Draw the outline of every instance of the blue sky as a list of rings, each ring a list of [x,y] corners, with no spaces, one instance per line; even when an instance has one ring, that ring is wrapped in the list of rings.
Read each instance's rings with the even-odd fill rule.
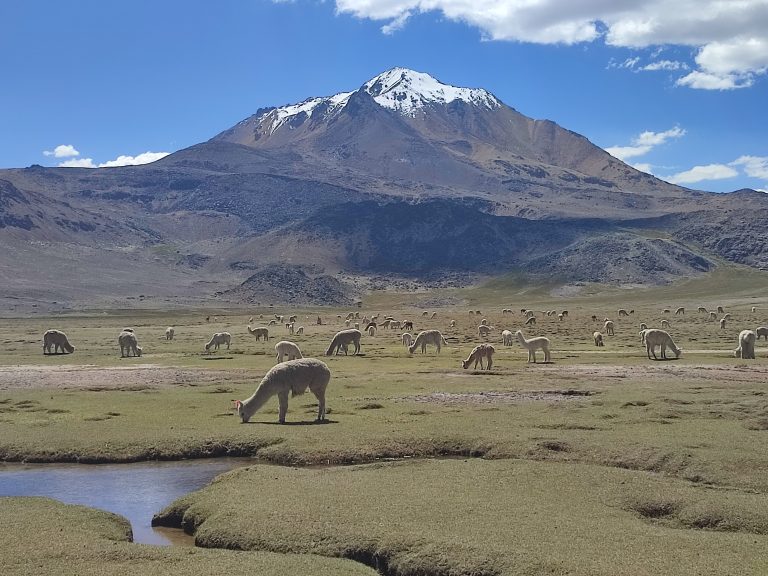
[[[265,106],[276,106],[353,89],[385,70],[399,65],[430,74],[450,85],[486,88],[511,107],[531,117],[552,120],[583,135],[633,165],[689,187],[724,192],[745,187],[768,190],[768,0],[713,1],[705,0],[498,0],[358,0],[272,2],[268,0],[134,0],[118,3],[105,1],[3,0],[0,4],[0,21],[5,24],[0,40],[0,167],[68,164],[95,166],[144,162],[207,139]]]

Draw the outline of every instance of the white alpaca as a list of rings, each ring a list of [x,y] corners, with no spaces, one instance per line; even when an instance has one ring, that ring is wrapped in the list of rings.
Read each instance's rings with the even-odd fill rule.
[[[536,320],[535,316],[532,316],[528,317],[524,324],[527,325],[534,325],[536,324]]]
[[[268,328],[264,327],[250,328],[252,327],[248,326],[247,327],[248,332],[255,337],[257,341],[263,338],[265,342],[269,340],[269,332]]]
[[[167,327],[165,332],[165,336],[167,341],[170,341],[174,339],[175,331],[176,330],[172,327]]]
[[[449,325],[452,329],[453,328],[456,326],[456,322],[455,320],[451,320]]]
[[[375,336],[376,332],[376,326],[374,325],[369,325],[367,329],[368,335],[372,337]]]
[[[205,350],[210,353],[211,347],[218,351],[220,344],[226,344],[228,349],[230,348],[231,338],[231,334],[227,332],[223,332],[219,333],[214,333],[211,339],[205,346]]]
[[[487,326],[488,324],[488,320],[484,318],[484,319],[481,320],[480,325]]]
[[[478,326],[478,333],[480,337],[488,337],[489,333],[490,333],[491,329],[489,326],[485,325],[482,325]]]
[[[267,402],[272,396],[277,395],[279,403],[279,423],[284,425],[287,412],[289,393],[293,396],[302,395],[308,388],[318,400],[318,412],[317,421],[325,421],[325,393],[331,374],[326,364],[314,358],[303,358],[278,364],[268,371],[252,396],[242,401],[235,401],[236,410],[243,423],[247,423],[253,414]]]
[[[503,330],[501,335],[502,337],[502,344],[505,345],[509,346],[513,344],[513,334],[511,331],[507,330]]]
[[[412,345],[413,341],[413,337],[410,333],[406,332],[407,333],[403,333],[401,337],[403,345],[408,347]]]
[[[661,327],[664,328],[669,328],[670,326],[670,325],[669,321],[664,319],[665,320],[661,320]]]
[[[43,348],[44,354],[51,354],[51,347],[53,347],[53,353],[56,354],[61,348],[62,353],[71,353],[75,351],[75,347],[70,344],[66,335],[64,332],[57,330],[49,330],[44,333],[43,342]]]
[[[675,314],[678,315],[684,315],[685,313],[685,309],[684,307],[680,307],[676,309]]]
[[[645,335],[647,331],[647,327],[642,329],[641,329],[639,333],[640,339],[641,344],[645,344]]]
[[[615,334],[613,321],[609,320],[606,320],[604,324],[604,329],[607,335],[612,336],[616,335]]]
[[[286,324],[286,329],[288,330],[289,334],[293,335],[295,332],[294,324],[292,323],[288,323],[290,324]]]
[[[644,330],[648,329],[648,325],[645,323],[641,323],[640,325],[640,329],[643,330]]]
[[[757,340],[759,340],[761,336],[768,340],[768,327],[761,326],[756,329]]]
[[[751,308],[751,312],[754,313],[757,311],[757,307],[756,306],[752,306]]]
[[[698,307],[698,312],[703,313],[708,313],[708,311],[705,307],[701,306]]]
[[[299,326],[296,330],[296,335],[303,335],[304,333],[304,328],[303,326]]]
[[[492,368],[493,360],[493,355],[495,352],[495,348],[489,344],[481,344],[473,348],[466,360],[462,360],[462,366],[465,370],[469,367],[470,363],[474,361],[474,369],[476,369],[479,362],[481,370],[484,369],[483,363],[483,359],[487,359],[487,366],[485,369],[489,370]]]
[[[290,315],[288,321],[290,323],[295,323],[297,320],[297,315]]]
[[[597,331],[593,333],[593,337],[595,345],[595,346],[599,347],[603,347],[604,345],[602,332]]]
[[[282,363],[285,359],[290,360],[301,359],[303,356],[299,348],[295,343],[288,341],[280,341],[275,346],[277,364]]]
[[[341,348],[344,350],[346,356],[348,352],[347,348],[349,344],[354,344],[355,348],[354,356],[360,352],[360,341],[362,334],[360,330],[354,329],[348,329],[336,333],[325,353],[326,357],[334,354],[338,355]]]
[[[277,324],[276,320],[272,319],[268,322],[268,326],[272,326]]]
[[[433,312],[430,317],[430,319],[436,319],[437,317],[437,312]]]
[[[564,317],[565,316],[561,313],[557,315],[559,321],[563,321]]]
[[[739,335],[739,347],[734,351],[734,355],[736,358],[751,359],[755,359],[755,349],[756,333],[751,330],[742,330]]]
[[[724,318],[723,317],[720,321],[720,327],[721,329],[725,329],[726,327],[726,319]]]
[[[439,330],[425,330],[418,334],[412,344],[408,347],[409,353],[413,354],[418,347],[421,347],[421,352],[422,354],[426,353],[426,347],[429,343],[436,347],[438,353],[440,353],[442,344],[447,344],[447,343]]]
[[[537,337],[530,339],[526,339],[522,332],[518,330],[515,334],[519,343],[528,350],[528,362],[536,363],[535,351],[540,348],[544,353],[544,362],[550,362],[550,340],[545,337]]]
[[[717,309],[717,313],[722,314],[724,313],[724,308],[722,306],[718,306]]]
[[[676,346],[669,333],[658,329],[649,329],[644,332],[646,349],[648,358],[650,359],[652,353],[654,359],[658,359],[655,352],[655,347],[660,346],[660,354],[662,359],[666,359],[666,350],[668,346],[675,354],[676,358],[680,357],[682,350]]]
[[[718,318],[717,317],[715,312],[709,312],[709,319],[710,321],[714,321]]]
[[[121,357],[129,356],[132,352],[134,357],[140,357],[142,354],[142,348],[138,344],[137,339],[133,331],[122,331],[118,337],[118,341],[121,352]]]

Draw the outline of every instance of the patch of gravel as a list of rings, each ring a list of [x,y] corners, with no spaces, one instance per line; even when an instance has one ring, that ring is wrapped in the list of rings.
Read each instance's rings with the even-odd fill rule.
[[[395,399],[399,401],[405,401],[440,404],[484,404],[507,403],[542,402],[559,402],[578,399],[593,395],[595,392],[576,390],[552,390],[550,391],[533,391],[499,392],[490,391],[466,393],[455,393],[437,392],[428,394],[402,397]]]
[[[137,390],[153,388],[166,388],[178,386],[196,386],[229,382],[246,376],[246,371],[234,370],[229,371],[164,367],[149,364],[142,364],[130,366],[105,368],[88,365],[62,366],[49,367],[41,366],[10,366],[0,367],[0,390],[23,389],[74,389],[103,390]]]

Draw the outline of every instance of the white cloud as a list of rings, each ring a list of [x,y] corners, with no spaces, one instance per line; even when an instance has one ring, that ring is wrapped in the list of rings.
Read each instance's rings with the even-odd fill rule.
[[[150,151],[134,156],[122,155],[115,159],[104,163],[100,163],[98,167],[114,167],[134,165],[140,165],[150,163],[158,160],[168,155],[168,152],[148,152]]]
[[[95,168],[97,167],[94,163],[92,158],[81,158],[79,159],[72,159],[64,161],[58,164],[59,167],[67,167],[90,168]]]
[[[616,146],[605,148],[606,151],[613,156],[623,161],[635,157],[644,155],[651,151],[654,147],[664,144],[671,138],[678,138],[684,136],[686,131],[678,126],[662,132],[645,131],[637,137],[633,139],[630,146]]]
[[[73,145],[59,145],[52,151],[43,151],[44,156],[53,156],[56,158],[65,158],[78,156],[81,153],[75,149]]]
[[[744,172],[749,176],[755,178],[768,179],[768,157],[742,156],[728,165],[733,166],[744,166]]]
[[[672,184],[691,184],[707,180],[718,180],[731,178],[739,175],[737,171],[727,165],[721,164],[711,164],[702,166],[696,166],[688,170],[663,178]]]
[[[688,65],[683,62],[666,60],[660,60],[646,65],[641,67],[640,70],[647,71],[655,71],[664,70],[669,71],[686,70],[689,68]]]
[[[70,167],[93,168],[114,167],[140,165],[150,163],[158,160],[170,154],[166,152],[149,152],[149,151],[135,156],[121,155],[117,158],[103,163],[95,164],[92,158],[71,159],[58,164],[59,167]]]
[[[404,25],[410,15],[427,12],[438,12],[448,20],[464,22],[479,29],[484,38],[545,44],[571,44],[594,41],[601,38],[610,46],[636,49],[665,46],[683,46],[697,49],[695,75],[690,74],[679,80],[678,85],[694,88],[719,90],[744,88],[752,85],[755,76],[763,74],[768,70],[768,0],[676,0],[671,7],[669,0],[436,0],[336,0],[337,12],[375,20],[389,21],[381,30],[389,34]],[[668,63],[661,68],[648,68],[673,70]]]
[[[653,169],[651,164],[647,163],[636,163],[638,164],[633,164],[632,167],[639,171],[644,172],[650,174],[654,174]]]

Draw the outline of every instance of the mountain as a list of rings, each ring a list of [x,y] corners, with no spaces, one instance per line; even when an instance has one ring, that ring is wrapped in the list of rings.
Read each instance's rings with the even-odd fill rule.
[[[0,277],[5,289],[1,299],[11,307],[29,304],[128,306],[218,302],[347,302],[366,287],[389,282],[451,285],[514,271],[570,282],[659,283],[712,270],[719,258],[768,269],[768,241],[763,240],[768,209],[768,195],[753,191],[715,194],[678,187],[631,168],[581,136],[550,121],[527,118],[485,90],[453,87],[422,73],[397,67],[371,79],[357,89],[286,106],[263,109],[210,139],[144,166],[93,169],[33,167],[0,171]],[[322,286],[329,298],[313,299]]]

